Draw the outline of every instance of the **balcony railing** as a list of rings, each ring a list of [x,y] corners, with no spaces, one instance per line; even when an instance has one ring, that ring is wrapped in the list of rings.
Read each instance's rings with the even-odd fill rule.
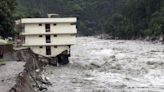
[[[51,43],[51,40],[46,40],[46,43]]]

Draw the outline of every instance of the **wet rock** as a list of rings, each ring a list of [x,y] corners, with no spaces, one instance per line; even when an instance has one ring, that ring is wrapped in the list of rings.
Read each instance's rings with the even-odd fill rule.
[[[149,52],[160,52],[162,51],[152,50]]]
[[[41,79],[39,81],[44,84],[48,85],[52,85],[50,81],[50,78],[45,76],[46,75],[42,74]]]
[[[95,66],[93,67],[99,68],[103,66],[106,62],[104,61],[99,61],[95,62],[96,61],[90,63],[92,64],[89,65]]]
[[[146,63],[149,65],[153,65],[157,63],[153,62],[150,61]]]

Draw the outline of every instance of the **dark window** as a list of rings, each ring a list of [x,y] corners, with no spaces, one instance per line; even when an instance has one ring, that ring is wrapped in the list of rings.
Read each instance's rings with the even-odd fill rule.
[[[57,48],[57,46],[54,46],[54,48]]]
[[[43,48],[41,45],[40,48]]]
[[[42,24],[39,24],[39,26],[42,26]]]
[[[46,32],[50,32],[50,24],[45,24],[45,28]]]
[[[53,24],[55,26],[58,24]]]
[[[52,47],[48,46],[46,48],[46,55],[51,55],[51,48]]]
[[[71,25],[76,25],[76,23],[71,23]]]
[[[42,37],[42,35],[39,35],[39,37]]]
[[[25,32],[25,28],[24,25],[21,25],[19,28],[19,30],[22,30],[22,32]]]
[[[54,35],[54,37],[57,37],[57,35]]]
[[[46,43],[51,43],[51,39],[50,35],[46,35]]]
[[[77,34],[70,34],[70,36],[75,36]]]

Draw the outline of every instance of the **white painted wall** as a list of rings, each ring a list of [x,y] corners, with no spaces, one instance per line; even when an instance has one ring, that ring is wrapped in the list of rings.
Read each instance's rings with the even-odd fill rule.
[[[51,35],[51,43],[46,43],[46,39],[45,35],[42,35],[42,37],[39,37],[39,35],[31,35],[25,36],[25,44],[23,45],[30,46],[35,46],[50,45],[72,45],[76,43],[76,36],[72,34],[73,35],[69,34],[71,35],[67,34],[69,35],[57,35],[57,37],[54,37],[54,35]]]
[[[57,48],[54,48],[54,46],[51,47],[52,53],[51,51],[52,55],[50,56],[56,56],[62,53],[63,51],[68,50],[69,52],[69,46],[57,46]]]
[[[45,34],[76,34],[77,32],[76,25],[71,25],[71,23],[56,23],[58,24],[54,23],[54,24],[50,24],[50,32],[45,32],[45,24],[42,24],[42,26],[39,26],[39,24],[25,24],[25,28],[24,26],[25,30],[25,32],[21,34],[26,35],[30,35]],[[55,24],[57,25],[54,25]]]
[[[30,23],[73,23],[77,22],[77,18],[71,17],[67,17],[69,18],[24,18],[20,20],[22,21],[17,21],[19,24],[19,22],[27,24]]]
[[[57,35],[57,37],[54,37],[54,35],[51,35],[51,42],[55,44],[56,45],[72,45],[76,43],[76,35],[73,35],[69,34],[71,35],[67,34],[65,35]]]
[[[45,45],[46,44],[45,39],[45,35],[42,35],[42,37],[39,37],[39,35],[27,35],[29,36],[25,36],[25,45],[29,45],[33,46],[38,45]]]
[[[44,56],[49,57],[55,57],[63,52],[63,51],[68,50],[69,52],[69,46],[57,46],[57,48],[56,48],[53,46],[51,46],[51,55],[46,55],[46,46],[42,46],[42,48],[41,48],[38,46],[32,46],[34,47],[30,47],[34,53]]]
[[[51,43],[47,44],[46,42],[45,44],[45,35],[42,35],[42,37],[39,37],[39,35],[35,36],[37,35],[32,35],[30,36],[26,36],[25,41],[24,47],[25,46],[27,46],[31,48],[34,52],[35,53],[43,56],[50,57],[54,57],[62,53],[63,51],[68,50],[69,50],[69,46],[67,45],[73,45],[71,44],[75,43],[75,38],[76,40],[75,36],[69,35],[57,35],[57,37],[54,37],[54,35],[51,35]],[[51,55],[49,56],[46,55],[46,46],[51,46]],[[54,47],[57,45],[57,48]],[[42,48],[39,47],[42,46]]]
[[[64,34],[69,33],[76,34],[77,32],[76,25],[71,25],[71,23],[57,23],[57,25],[56,26],[52,24],[51,25],[51,32],[57,34]]]
[[[33,46],[31,47],[30,47],[34,53],[44,56],[46,56],[46,47],[44,45],[43,48],[41,48],[38,46]]]
[[[71,23],[76,23],[76,18],[40,18],[32,19],[34,18],[31,18],[27,19],[23,19],[17,23],[17,25],[22,24],[20,23],[24,24],[24,29],[25,31],[20,34],[25,36],[25,44],[23,44],[23,46],[27,46],[31,48],[34,52],[34,53],[45,56],[50,57],[54,57],[66,50],[69,50],[69,46],[67,45],[72,45],[76,43],[76,34],[77,32],[76,25],[71,25]],[[46,46],[51,46],[51,54],[53,55],[47,56],[46,53]],[[51,43],[46,43],[46,35],[50,35],[51,37]],[[50,24],[50,32],[46,32],[45,29],[45,24]],[[42,37],[39,37],[39,35],[42,35]],[[53,47],[57,45],[57,48]],[[53,36],[56,35],[57,35],[57,37]],[[42,24],[41,26],[38,24]],[[39,47],[42,46],[42,48]],[[55,24],[57,25],[54,25]]]
[[[38,34],[45,33],[45,24],[42,24],[42,26],[39,26],[39,24],[25,24],[25,28],[24,26],[25,30],[25,33],[28,34]]]

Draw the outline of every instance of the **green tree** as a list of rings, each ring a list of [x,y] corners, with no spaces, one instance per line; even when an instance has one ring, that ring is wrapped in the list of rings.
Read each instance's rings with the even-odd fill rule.
[[[164,0],[17,0],[18,2],[20,12],[17,13],[18,18],[25,17],[40,17],[40,15],[42,15],[41,17],[46,17],[48,13],[56,13],[61,15],[59,16],[74,16],[78,18],[78,25],[77,25],[80,35],[91,35],[108,34],[112,36],[114,37],[112,38],[129,39],[133,39],[142,37],[143,38],[147,36],[158,36],[164,33],[163,30],[164,30],[163,26],[164,6]],[[23,10],[21,10],[22,8],[23,6]]]
[[[14,36],[14,32],[15,34],[14,29],[14,23],[15,25],[14,20],[13,14],[16,6],[16,1],[14,0],[1,0],[0,5],[0,20],[1,18],[0,25],[0,35],[4,38],[11,36]]]

